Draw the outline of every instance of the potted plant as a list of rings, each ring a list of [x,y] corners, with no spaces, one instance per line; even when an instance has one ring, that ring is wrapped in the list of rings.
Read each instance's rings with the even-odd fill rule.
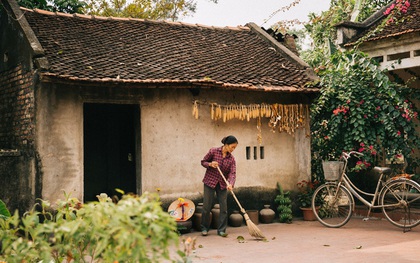
[[[297,184],[299,192],[298,191],[297,199],[299,204],[299,208],[302,210],[303,214],[303,219],[306,221],[313,221],[317,219],[313,213],[311,205],[312,201],[312,197],[315,190],[318,186],[319,186],[320,182],[316,180],[310,181],[312,180],[303,180],[297,183]],[[316,205],[320,205],[320,201],[319,203],[318,201]]]

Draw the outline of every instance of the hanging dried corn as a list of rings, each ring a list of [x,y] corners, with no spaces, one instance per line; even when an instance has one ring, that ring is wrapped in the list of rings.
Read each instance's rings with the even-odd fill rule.
[[[233,119],[245,120],[250,121],[251,118],[257,119],[257,131],[258,129],[257,139],[260,145],[262,141],[261,120],[262,117],[269,118],[268,125],[273,132],[285,132],[293,136],[296,130],[300,128],[305,128],[307,137],[310,135],[309,124],[309,105],[305,104],[286,104],[288,105],[280,104],[250,104],[248,105],[238,104],[220,105],[216,103],[210,103],[210,119],[216,121],[222,119],[223,123]],[[194,100],[192,114],[196,120],[199,118],[199,102]]]
[[[195,100],[193,106],[192,114],[196,120],[197,118],[198,120],[198,102],[196,101]]]
[[[260,146],[261,144],[262,146],[262,137],[261,122],[261,117],[257,118],[257,129],[258,131],[257,136],[257,140]]]

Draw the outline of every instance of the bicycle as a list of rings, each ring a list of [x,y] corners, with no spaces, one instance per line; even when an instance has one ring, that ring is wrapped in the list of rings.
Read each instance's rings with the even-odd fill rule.
[[[349,152],[343,152],[341,160],[336,163],[340,166],[336,172],[336,178],[327,178],[325,170],[326,183],[319,186],[315,191],[312,198],[312,208],[318,221],[325,226],[334,228],[338,228],[346,224],[350,219],[355,207],[354,196],[370,209],[364,220],[368,220],[372,209],[381,208],[383,213],[388,221],[394,225],[403,229],[404,232],[420,224],[420,185],[408,177],[399,176],[388,178],[391,173],[391,169],[387,167],[375,167],[373,171],[380,175],[374,193],[367,193],[355,186],[346,174],[348,159],[352,156],[359,157],[364,155],[358,152],[353,151]],[[362,194],[373,197],[370,203]]]

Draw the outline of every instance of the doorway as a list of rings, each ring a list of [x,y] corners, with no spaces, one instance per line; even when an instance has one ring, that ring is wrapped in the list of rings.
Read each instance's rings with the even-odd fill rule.
[[[127,193],[137,193],[136,158],[136,135],[139,130],[139,105],[111,104],[106,104],[86,103],[84,106],[84,202],[93,201],[97,201],[97,195],[104,193],[111,197],[115,195],[120,196],[116,189],[120,189]]]

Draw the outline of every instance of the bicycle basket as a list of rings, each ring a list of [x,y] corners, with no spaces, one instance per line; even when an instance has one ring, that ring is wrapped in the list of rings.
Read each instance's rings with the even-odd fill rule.
[[[342,174],[344,165],[344,162],[340,161],[322,161],[322,165],[324,173],[324,176],[325,180],[330,181],[335,181],[339,180]]]

